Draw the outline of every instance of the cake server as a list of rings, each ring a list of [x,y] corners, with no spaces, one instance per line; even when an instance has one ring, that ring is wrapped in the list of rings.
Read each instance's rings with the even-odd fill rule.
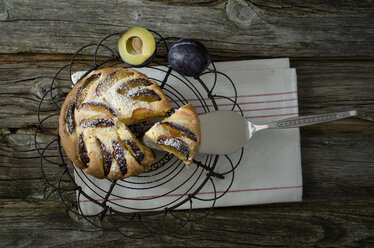
[[[201,130],[201,140],[199,149],[199,153],[208,154],[221,154],[219,155],[229,154],[237,151],[242,148],[257,131],[268,129],[276,129],[295,128],[343,119],[357,115],[357,111],[353,110],[351,111],[330,113],[318,115],[303,116],[285,119],[262,125],[255,125],[236,112],[220,110],[199,115]],[[145,136],[144,136],[143,141],[146,145],[154,149],[163,150],[162,148],[157,145]]]
[[[238,113],[231,111],[217,111],[199,115],[199,117],[201,124],[201,141],[199,151],[199,153],[210,154],[230,154],[242,148],[257,131],[268,129],[277,129],[294,128],[322,123],[347,118],[357,115],[357,111],[353,110],[351,111],[330,113],[318,115],[303,116],[285,119],[262,125],[256,125],[250,122]]]

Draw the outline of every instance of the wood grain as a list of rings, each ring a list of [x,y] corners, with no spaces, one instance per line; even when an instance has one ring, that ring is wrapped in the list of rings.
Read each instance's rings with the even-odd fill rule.
[[[347,123],[340,121],[309,127],[301,128],[302,170],[303,168],[304,199],[314,200],[369,199],[373,198],[374,183],[373,156],[374,123],[357,120],[353,120]],[[0,154],[2,158],[0,162],[0,175],[2,175],[0,183],[0,198],[17,198],[33,200],[46,199],[56,199],[57,193],[43,178],[40,168],[40,158],[34,146],[34,129],[19,129],[14,132],[3,130],[0,146]],[[48,179],[56,186],[63,169],[44,161],[43,166]],[[49,160],[59,163],[59,156],[56,150],[56,143],[53,143],[45,153]],[[43,148],[56,137],[42,133],[37,135],[38,143]]]
[[[293,60],[291,65],[297,69],[300,112],[302,114],[309,114],[352,109],[358,109],[359,118],[366,120],[374,120],[374,80],[374,61],[368,60],[354,62],[349,60],[340,60],[336,61],[330,60],[323,61],[315,60]],[[16,58],[17,63],[11,62],[7,56],[0,57],[4,62],[0,64],[0,85],[1,89],[0,108],[0,127],[13,128],[23,128],[37,125],[35,116],[40,100],[50,88],[51,82],[54,76],[61,67],[69,63],[71,57],[47,56],[38,59],[33,56],[25,56],[25,58]],[[54,92],[56,102],[64,100],[64,94],[70,90],[71,81],[69,81],[68,70],[63,70],[53,85],[59,87],[66,87]],[[41,117],[59,113],[59,108],[55,106],[48,93],[45,102],[41,107]],[[45,122],[46,126],[53,127],[57,119],[57,115]],[[84,70],[90,67],[77,65],[72,70]],[[93,64],[91,59],[84,62]],[[347,90],[351,93],[346,94]]]
[[[16,53],[20,52],[43,53],[73,53],[80,47],[91,42],[95,43],[109,33],[122,31],[128,26],[139,25],[159,31],[162,35],[201,39],[213,54],[217,53],[232,57],[255,56],[370,56],[374,55],[373,37],[374,19],[374,5],[372,1],[304,1],[300,0],[285,2],[275,0],[269,1],[256,0],[246,1],[242,0],[220,1],[119,1],[74,1],[64,0],[52,2],[46,1],[0,0],[0,30],[8,35],[0,36],[0,53]]]
[[[26,202],[18,200],[2,199],[0,203],[1,214],[0,218],[1,222],[0,231],[2,235],[2,245],[9,247],[93,247],[117,247],[121,246],[132,247],[263,247],[282,247],[286,246],[305,247],[313,246],[324,247],[356,247],[371,246],[374,241],[374,231],[368,227],[373,225],[374,201],[337,201],[309,202],[289,204],[277,204],[261,206],[226,208],[218,208],[207,218],[192,225],[188,224],[182,232],[167,235],[161,234],[151,238],[135,240],[129,240],[115,232],[103,232],[88,226],[81,225],[68,218],[65,209],[59,201],[45,201],[40,203]],[[200,209],[195,212],[202,214]]]
[[[370,0],[358,1],[340,1],[214,0],[100,1],[60,1],[0,0],[0,246],[11,247],[374,247],[374,71],[374,2]],[[96,43],[110,33],[120,32],[132,24],[153,29],[166,36],[199,38],[208,48],[214,60],[230,60],[279,57],[291,57],[291,66],[297,68],[300,115],[358,109],[357,118],[301,128],[301,139],[303,180],[303,202],[227,208],[216,208],[207,219],[187,225],[181,233],[159,235],[148,239],[130,240],[114,232],[105,232],[86,225],[77,217],[67,213],[55,190],[44,178],[40,168],[40,158],[34,146],[34,133],[37,123],[36,113],[40,99],[45,95],[57,70],[69,62],[73,53],[80,47],[89,43]],[[45,121],[46,130],[37,134],[37,141],[44,146],[55,139],[54,135],[59,109],[47,94],[45,103],[41,107],[41,119],[51,114],[57,115]],[[65,70],[56,80],[55,101],[62,101],[70,86],[68,74]],[[43,168],[49,182],[55,185],[63,170],[57,165],[47,164]],[[82,62],[92,65],[92,46],[77,58]],[[44,152],[51,161],[59,161],[54,143]],[[99,61],[107,59],[110,54],[101,49]],[[138,223],[127,227],[134,231],[142,230]],[[116,38],[112,38],[105,43],[115,48]],[[72,71],[83,70],[89,66],[75,65]],[[193,214],[202,215],[204,210],[196,210]],[[159,223],[156,219],[150,218],[149,223]],[[165,56],[165,49],[160,49],[159,53]]]

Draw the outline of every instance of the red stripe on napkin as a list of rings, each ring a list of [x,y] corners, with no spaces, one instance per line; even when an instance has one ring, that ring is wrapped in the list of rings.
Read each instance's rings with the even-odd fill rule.
[[[246,119],[257,118],[266,118],[273,117],[288,116],[298,116],[298,113],[296,112],[294,113],[278,114],[273,115],[269,115],[255,116],[251,116],[245,117]]]
[[[297,105],[293,106],[287,106],[281,107],[265,108],[251,109],[241,110],[244,112],[259,111],[275,110],[282,109],[296,108],[299,106]],[[240,112],[240,110],[236,110],[233,112]]]
[[[249,102],[237,103],[238,105],[255,104],[273,103],[281,102],[294,101],[299,100],[296,98],[291,98],[289,99],[272,100],[264,101],[255,101]],[[227,103],[229,104],[217,104],[217,106],[230,106],[234,105],[231,103]],[[203,106],[193,106],[196,108],[203,108]],[[215,107],[212,105],[207,105],[207,107]]]
[[[247,95],[238,95],[237,98],[241,98],[248,97],[246,98],[257,97],[270,96],[279,95],[294,94],[298,92],[296,91],[291,91],[289,92],[270,93],[259,94]],[[199,101],[202,99],[186,99],[186,101]],[[223,97],[215,97],[215,99],[226,99]],[[173,102],[179,102],[183,101],[181,100],[175,99],[177,100],[173,100]],[[235,96],[226,96],[229,98],[235,98]],[[201,98],[204,100],[210,100],[210,98]]]

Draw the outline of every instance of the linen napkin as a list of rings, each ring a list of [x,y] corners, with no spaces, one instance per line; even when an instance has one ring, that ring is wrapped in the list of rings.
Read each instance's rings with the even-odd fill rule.
[[[298,201],[302,200],[302,180],[299,129],[274,129],[260,132],[252,137],[243,150],[227,156],[220,156],[214,171],[218,173],[224,173],[223,179],[215,177],[198,191],[198,186],[205,180],[207,171],[193,164],[187,169],[178,159],[174,158],[167,164],[157,170],[142,174],[136,177],[117,182],[112,191],[106,203],[115,210],[123,212],[132,212],[162,210],[183,201],[192,192],[199,191],[192,200],[180,205],[177,209],[197,208],[207,208],[212,206],[212,201],[205,201],[219,197],[214,203],[216,207],[222,207],[243,205]],[[213,73],[204,74],[201,78],[213,92],[219,109],[231,109],[233,105],[229,99],[234,99],[235,91],[230,81],[225,75],[229,77],[235,85],[237,94],[237,101],[245,117],[250,121],[256,124],[262,124],[298,115],[298,104],[296,70],[289,68],[289,59],[279,59],[253,60],[215,63],[216,69],[224,74],[218,74],[216,82]],[[214,110],[212,104],[206,96],[205,92],[198,82],[190,78],[191,84],[195,86],[196,90],[191,90],[179,81],[177,73],[169,77],[164,91],[167,96],[172,96],[172,105],[175,109],[189,101],[199,114],[204,112],[201,102],[196,96],[196,92],[200,92],[210,111]],[[75,169],[75,181],[87,195],[102,202],[110,187],[112,182],[106,179],[100,180],[86,174],[81,170]],[[104,209],[100,206],[92,202],[77,192],[80,210],[84,214],[97,214]],[[165,75],[162,67],[137,69],[156,81],[162,81]],[[196,160],[209,163],[215,156],[209,156],[198,154]],[[85,72],[77,72],[72,76],[75,81]],[[236,166],[234,173],[226,173],[234,166]],[[237,107],[233,111],[240,112]],[[161,157],[166,154],[161,152]]]

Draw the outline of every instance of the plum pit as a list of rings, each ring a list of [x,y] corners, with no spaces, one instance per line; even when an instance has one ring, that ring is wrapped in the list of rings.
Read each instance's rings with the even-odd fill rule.
[[[142,39],[137,36],[132,36],[134,37],[131,37],[127,40],[126,45],[127,52],[133,55],[140,54],[142,53],[143,45]]]

